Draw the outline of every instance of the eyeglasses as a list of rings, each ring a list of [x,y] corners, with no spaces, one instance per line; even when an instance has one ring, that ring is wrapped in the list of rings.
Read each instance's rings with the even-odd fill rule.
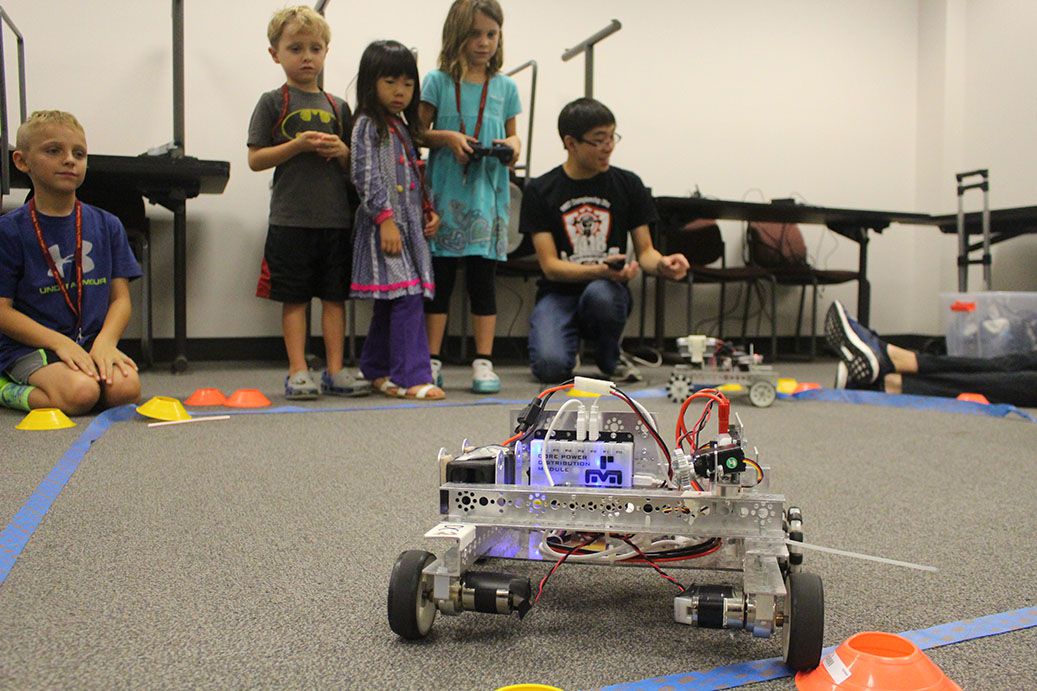
[[[594,147],[600,149],[604,148],[610,144],[614,146],[619,143],[622,139],[621,135],[617,133],[614,133],[610,136],[596,140],[578,139],[580,142]]]

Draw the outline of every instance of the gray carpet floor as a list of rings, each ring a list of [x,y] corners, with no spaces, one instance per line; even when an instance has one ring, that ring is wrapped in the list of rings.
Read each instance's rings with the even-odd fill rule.
[[[457,448],[465,437],[483,445],[508,437],[509,406],[466,392],[466,369],[447,367],[447,404],[404,404],[377,395],[362,399],[326,399],[301,405],[304,413],[238,414],[225,421],[148,429],[143,418],[114,424],[90,449],[0,587],[0,688],[253,688],[492,689],[516,682],[537,682],[569,689],[585,689],[778,656],[781,638],[755,639],[743,632],[692,629],[672,621],[673,586],[648,569],[615,569],[566,564],[553,576],[540,603],[525,620],[472,613],[438,619],[427,641],[403,643],[388,629],[385,594],[392,564],[401,551],[425,546],[421,535],[438,521],[436,454],[440,447]],[[824,554],[807,554],[807,569],[823,577],[826,603],[825,645],[836,645],[856,632],[912,630],[1034,605],[1037,425],[1025,421],[871,406],[782,400],[763,410],[734,399],[748,436],[772,470],[772,487],[804,510],[807,542],[936,566],[935,574]],[[1037,689],[1037,628],[929,650],[930,657],[964,689]],[[17,432],[18,413],[0,410],[0,530],[90,423],[84,417],[73,430]],[[282,370],[245,364],[194,363],[186,374],[144,373],[145,394],[185,397],[198,387],[259,388],[281,407]],[[498,399],[527,400],[540,390],[523,367],[501,368],[505,386]],[[783,375],[828,384],[832,362],[780,366]],[[670,440],[678,406],[663,397],[644,400]],[[529,575],[536,582],[548,568],[544,563],[492,561],[487,568]],[[628,391],[664,386],[670,370],[662,367]],[[679,571],[681,581],[718,582],[717,573]],[[747,686],[751,689],[792,689],[789,678]]]

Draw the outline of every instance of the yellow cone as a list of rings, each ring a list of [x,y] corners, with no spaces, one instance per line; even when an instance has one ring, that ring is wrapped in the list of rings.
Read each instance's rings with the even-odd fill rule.
[[[63,413],[60,409],[54,408],[41,408],[30,411],[15,428],[22,430],[30,430],[34,431],[47,430],[63,429],[76,426],[76,424]]]
[[[177,421],[191,419],[191,415],[188,414],[181,401],[175,398],[164,396],[155,396],[148,401],[137,408],[137,412],[144,416],[164,421]]]

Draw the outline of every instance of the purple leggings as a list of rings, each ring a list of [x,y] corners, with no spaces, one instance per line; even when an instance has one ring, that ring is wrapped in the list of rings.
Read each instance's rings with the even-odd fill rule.
[[[423,295],[408,295],[390,300],[379,299],[374,301],[373,315],[360,357],[360,369],[366,379],[371,380],[387,377],[396,384],[405,388],[432,382],[431,366],[424,320]]]

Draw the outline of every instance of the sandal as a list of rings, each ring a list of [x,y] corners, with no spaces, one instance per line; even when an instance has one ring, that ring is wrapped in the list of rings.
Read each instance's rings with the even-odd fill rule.
[[[400,398],[405,397],[404,389],[393,382],[387,377],[382,377],[374,380],[372,383],[373,388],[383,394],[392,398]]]
[[[404,390],[400,387],[400,396],[407,399],[436,401],[446,399],[445,391],[433,384],[429,384],[417,385],[408,389]]]

